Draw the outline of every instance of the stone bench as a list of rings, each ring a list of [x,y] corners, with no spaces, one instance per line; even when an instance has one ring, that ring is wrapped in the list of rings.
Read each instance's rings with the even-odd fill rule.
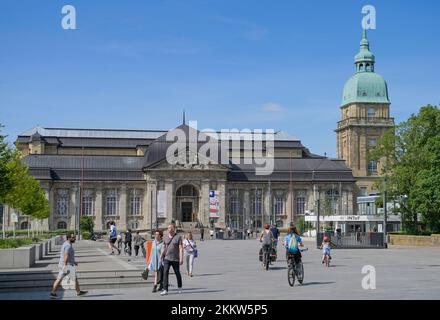
[[[8,249],[0,249],[0,269],[26,268],[30,268],[35,264],[36,256],[36,250],[35,245],[29,245],[31,246],[26,246],[18,248]]]

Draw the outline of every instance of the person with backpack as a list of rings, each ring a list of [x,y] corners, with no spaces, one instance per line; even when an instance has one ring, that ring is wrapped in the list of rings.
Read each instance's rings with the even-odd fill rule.
[[[289,261],[289,255],[293,255],[295,262],[297,262],[301,261],[302,256],[299,247],[303,247],[304,245],[297,229],[296,226],[292,225],[291,226],[287,235],[285,236],[284,241],[284,245],[286,249],[286,260]]]
[[[270,225],[269,224],[265,224],[262,232],[260,236],[260,242],[262,243],[263,267],[267,265],[266,264],[267,252],[269,252],[269,260],[270,258],[270,253],[271,253],[274,240],[274,237],[270,229]]]
[[[112,251],[111,252],[112,255],[114,255],[114,250],[112,249],[116,249],[118,251],[118,255],[120,254],[121,250],[115,246],[115,243],[117,239],[117,232],[116,228],[115,223],[113,220],[111,223],[110,221],[109,239],[109,247]]]

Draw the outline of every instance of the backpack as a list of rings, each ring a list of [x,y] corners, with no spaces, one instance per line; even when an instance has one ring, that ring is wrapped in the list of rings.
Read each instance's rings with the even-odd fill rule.
[[[272,244],[272,240],[274,237],[271,231],[267,232],[269,233],[266,233],[263,235],[263,239],[262,244],[265,245],[270,245]]]
[[[298,250],[298,242],[295,234],[292,234],[291,238],[290,239],[287,247],[288,251],[292,253],[296,253]]]
[[[113,228],[110,233],[110,238],[116,238],[117,237],[117,233],[116,228]]]

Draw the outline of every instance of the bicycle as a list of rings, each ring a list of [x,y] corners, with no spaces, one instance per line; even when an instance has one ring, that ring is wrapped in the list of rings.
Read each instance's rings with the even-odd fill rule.
[[[298,280],[298,281],[301,285],[303,284],[304,276],[304,271],[303,264],[301,258],[297,263],[294,258],[294,254],[290,253],[288,255],[288,268],[287,272],[288,276],[288,282],[291,287],[293,287],[295,282],[295,275]],[[309,250],[306,248],[304,249],[299,249],[300,252],[303,252]]]
[[[329,267],[330,265],[330,258],[328,254],[326,254],[328,253],[324,254],[324,263],[326,267]]]
[[[268,270],[271,262],[275,262],[277,258],[277,253],[275,247],[274,249],[274,245],[270,245],[265,252],[263,256],[263,248],[260,248],[259,255],[259,261],[263,263],[263,268],[266,270]]]

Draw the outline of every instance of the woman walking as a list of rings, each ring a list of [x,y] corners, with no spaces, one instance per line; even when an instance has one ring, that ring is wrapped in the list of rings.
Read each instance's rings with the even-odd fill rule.
[[[185,254],[186,263],[187,273],[188,276],[192,277],[194,260],[197,256],[198,252],[197,251],[195,240],[194,242],[193,237],[191,231],[187,236],[183,243]]]
[[[163,290],[163,262],[161,258],[164,250],[163,232],[160,230],[155,230],[155,237],[153,241],[150,261],[150,265],[153,272],[154,270],[154,283],[153,292],[157,292],[157,285],[159,285],[159,291]]]

